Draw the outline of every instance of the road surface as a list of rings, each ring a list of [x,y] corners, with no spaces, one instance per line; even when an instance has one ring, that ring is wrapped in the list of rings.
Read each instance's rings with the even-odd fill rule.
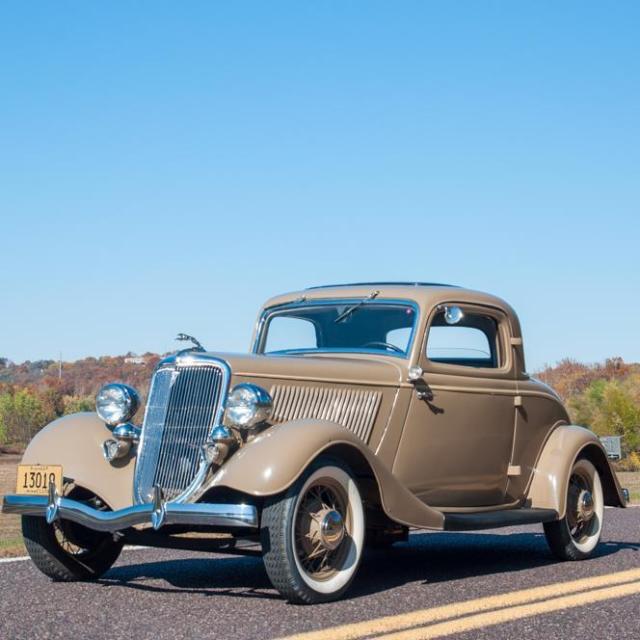
[[[93,583],[53,584],[27,561],[0,562],[0,638],[110,638],[170,639],[197,638],[268,640],[296,635],[307,640],[330,640],[372,638],[399,640],[439,637],[472,640],[487,638],[551,639],[559,638],[640,639],[640,507],[623,510],[607,509],[603,544],[593,560],[563,564],[551,558],[539,527],[525,527],[473,533],[417,533],[388,552],[367,552],[358,576],[345,601],[310,607],[288,605],[271,587],[259,559],[151,549],[125,550],[115,567],[99,581]]]

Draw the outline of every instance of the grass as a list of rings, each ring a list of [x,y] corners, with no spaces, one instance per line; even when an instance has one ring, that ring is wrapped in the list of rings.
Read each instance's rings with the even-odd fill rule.
[[[630,493],[631,503],[634,504],[640,504],[640,472],[618,472],[617,475],[621,486],[628,489]]]
[[[25,555],[26,551],[22,539],[20,521],[20,516],[14,515],[7,515],[0,513],[0,558]],[[15,492],[16,472],[16,467],[20,459],[19,455],[12,455],[0,454],[0,498],[6,494]],[[617,472],[620,485],[630,490],[631,504],[640,505],[640,472]]]
[[[0,540],[0,557],[12,557],[18,555],[24,555],[25,550],[23,542],[22,536],[17,536],[7,537]]]
[[[11,557],[25,555],[26,551],[22,540],[20,520],[20,516],[16,515],[8,515],[0,513],[0,557]],[[20,459],[20,455],[0,455],[0,497],[8,493],[14,493],[16,486],[16,467]]]

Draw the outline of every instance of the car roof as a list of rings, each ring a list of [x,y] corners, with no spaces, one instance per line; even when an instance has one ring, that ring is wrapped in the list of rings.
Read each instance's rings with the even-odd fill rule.
[[[423,287],[459,287],[456,285],[430,282],[412,281],[372,281],[368,282],[345,283],[325,285],[320,285],[308,287],[306,290],[353,287],[370,286],[379,286],[383,287],[396,286]]]
[[[521,330],[517,315],[511,306],[502,299],[489,293],[452,285],[414,281],[400,282],[371,281],[365,282],[310,287],[272,297],[264,303],[261,313],[270,307],[300,302],[309,302],[331,298],[359,300],[377,292],[376,299],[408,300],[417,303],[422,313],[441,303],[455,302],[463,304],[476,304],[498,308],[505,312],[509,318],[513,337],[521,337]]]
[[[403,299],[416,301],[423,308],[432,304],[454,298],[461,302],[473,302],[483,304],[491,304],[501,307],[509,308],[508,304],[499,298],[490,294],[452,285],[421,282],[396,282],[372,281],[366,282],[308,287],[308,288],[282,294],[272,298],[265,303],[264,308],[282,304],[288,304],[299,301],[310,301],[335,297],[358,299],[369,296],[375,291],[378,298]]]

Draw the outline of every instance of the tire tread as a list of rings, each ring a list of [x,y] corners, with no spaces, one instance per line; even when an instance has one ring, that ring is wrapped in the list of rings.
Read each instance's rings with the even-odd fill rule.
[[[265,569],[272,584],[287,601],[298,604],[313,604],[335,600],[341,596],[349,587],[349,582],[337,592],[329,594],[321,594],[310,588],[299,576],[295,567],[295,560],[292,555],[295,551],[288,543],[297,493],[309,475],[319,468],[329,465],[340,467],[353,478],[354,476],[349,467],[339,460],[322,456],[314,462],[297,482],[292,485],[286,493],[270,498],[265,502],[262,512],[260,533],[263,551],[263,558]]]
[[[571,535],[566,513],[562,519],[545,523],[543,525],[546,540],[549,547],[554,556],[563,561],[577,561],[586,559],[592,555],[593,551],[586,552],[577,547],[574,540]],[[587,459],[579,457],[575,464],[585,461],[593,467],[593,472],[597,478],[598,472],[594,465]],[[602,530],[602,523],[597,537],[600,537]]]
[[[44,574],[55,581],[68,582],[89,580],[97,578],[104,574],[113,564],[117,559],[122,549],[123,544],[115,541],[105,547],[99,555],[82,562],[65,552],[60,546],[55,538],[52,525],[49,525],[43,517],[33,516],[22,516],[22,530],[25,546],[29,555],[37,568]]]

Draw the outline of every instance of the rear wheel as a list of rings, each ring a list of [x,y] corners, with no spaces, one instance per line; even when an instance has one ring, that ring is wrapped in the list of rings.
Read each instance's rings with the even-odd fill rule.
[[[124,543],[114,540],[112,534],[92,530],[67,520],[57,520],[49,525],[43,516],[22,516],[22,530],[25,546],[36,567],[43,573],[54,580],[61,581],[78,581],[98,578],[108,570],[117,559]],[[98,509],[106,510],[106,505],[90,492],[80,488],[75,488],[66,495],[74,499],[85,502]]]
[[[349,587],[355,575],[361,559],[364,542],[365,522],[363,505],[359,489],[351,471],[342,462],[327,458],[319,458],[286,493],[267,501],[262,511],[261,537],[265,567],[273,585],[290,602],[310,604],[338,599]]]
[[[600,477],[595,467],[589,460],[581,458],[574,463],[569,482],[565,517],[560,520],[544,524],[544,529],[547,541],[551,550],[560,560],[580,560],[589,557],[598,545],[602,531],[604,508],[603,492]]]

